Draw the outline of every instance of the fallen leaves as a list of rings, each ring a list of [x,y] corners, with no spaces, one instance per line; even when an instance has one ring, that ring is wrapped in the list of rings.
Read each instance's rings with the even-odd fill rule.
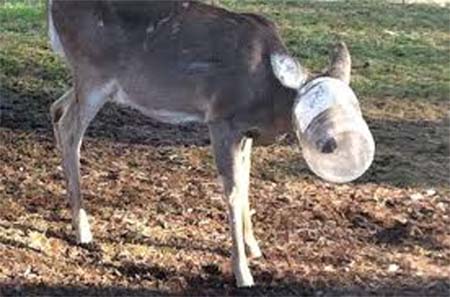
[[[49,138],[24,133],[18,136],[14,131],[1,131],[8,149],[0,147],[0,154],[9,156],[1,169],[5,174],[0,184],[6,190],[0,202],[0,278],[18,285],[39,282],[46,284],[82,284],[86,286],[122,286],[128,288],[143,287],[174,292],[181,292],[222,294],[234,289],[229,268],[230,242],[226,209],[208,148],[157,147],[135,144],[115,144],[105,140],[87,139],[84,144],[83,187],[87,209],[91,219],[96,247],[75,245],[61,172],[57,168],[59,160]],[[406,286],[413,283],[425,286],[428,278],[449,274],[444,268],[450,260],[450,243],[448,210],[449,200],[441,189],[402,188],[372,183],[345,185],[332,185],[307,176],[299,176],[289,164],[277,164],[269,160],[297,159],[297,153],[287,146],[255,149],[252,173],[251,200],[255,233],[264,253],[264,258],[250,261],[257,282],[269,285],[276,292],[282,292],[286,282],[301,282],[326,293],[334,286],[368,288],[389,284],[392,278]],[[270,166],[269,177],[261,175]],[[255,289],[262,294],[266,288]],[[294,292],[304,292],[294,286]]]

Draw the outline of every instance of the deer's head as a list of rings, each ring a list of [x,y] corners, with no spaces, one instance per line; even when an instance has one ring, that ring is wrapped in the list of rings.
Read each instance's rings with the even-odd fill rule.
[[[358,101],[354,92],[350,87],[351,58],[345,43],[340,42],[332,47],[330,55],[330,66],[320,74],[312,78],[308,78],[307,73],[295,59],[285,54],[272,54],[271,59],[273,71],[278,80],[286,87],[297,90],[297,94],[292,112],[292,123],[302,148],[304,156],[310,168],[314,173],[328,181],[335,182],[349,182],[361,176],[369,167],[374,157],[375,145],[369,129],[362,116]]]

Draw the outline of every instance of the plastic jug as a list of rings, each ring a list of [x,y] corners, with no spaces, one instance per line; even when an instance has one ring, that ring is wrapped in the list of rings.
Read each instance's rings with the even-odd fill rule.
[[[363,118],[356,95],[348,85],[340,80],[328,77],[321,77],[311,81],[301,88],[294,106],[294,122],[304,157],[310,169],[320,177],[330,182],[341,183],[352,181],[361,176],[370,166],[373,160],[375,151],[375,144],[369,128]]]

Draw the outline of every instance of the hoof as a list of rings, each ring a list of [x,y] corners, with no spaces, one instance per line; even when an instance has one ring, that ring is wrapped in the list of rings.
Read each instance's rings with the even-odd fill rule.
[[[262,257],[262,253],[256,240],[254,241],[246,244],[247,249],[248,253],[248,258],[251,259],[256,259]]]
[[[240,288],[251,287],[254,285],[254,281],[252,276],[250,270],[247,265],[239,267],[235,267],[238,269],[235,269],[234,273],[236,280],[236,286]]]
[[[236,282],[236,284],[238,288],[248,288],[254,286],[253,276],[249,275],[244,278],[238,279],[237,277]]]

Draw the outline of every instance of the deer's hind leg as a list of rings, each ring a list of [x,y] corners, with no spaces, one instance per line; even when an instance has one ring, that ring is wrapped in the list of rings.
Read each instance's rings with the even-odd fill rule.
[[[77,242],[82,243],[88,243],[93,240],[86,212],[83,207],[80,186],[79,155],[82,138],[86,129],[95,116],[108,99],[113,93],[113,85],[109,84],[101,87],[79,88],[74,88],[70,90],[54,103],[51,107],[51,114],[56,141],[62,155],[62,163],[66,181],[69,202],[72,214],[72,223],[75,231]]]
[[[74,90],[75,89],[71,88],[63,95],[51,105],[50,112],[52,122],[53,126],[54,134],[55,139],[57,148],[61,149],[60,143],[59,132],[59,127],[58,123],[64,114],[68,107],[68,106],[73,99],[74,95]]]

